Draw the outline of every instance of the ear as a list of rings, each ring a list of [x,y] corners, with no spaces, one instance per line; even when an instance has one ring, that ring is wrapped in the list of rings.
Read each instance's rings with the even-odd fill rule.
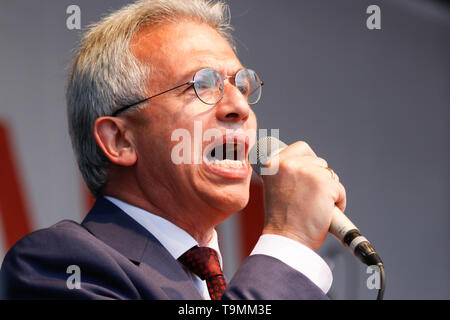
[[[102,117],[95,120],[93,133],[97,143],[109,160],[113,163],[122,166],[133,166],[137,160],[136,150],[130,140],[123,120],[119,118],[109,117]]]

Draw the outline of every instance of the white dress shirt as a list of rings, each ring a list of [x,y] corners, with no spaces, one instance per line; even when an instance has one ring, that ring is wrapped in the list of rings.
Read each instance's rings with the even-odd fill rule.
[[[260,237],[251,254],[252,255],[261,254],[273,257],[280,260],[301,273],[307,277],[321,289],[325,293],[329,292],[332,282],[332,273],[326,262],[316,253],[306,246],[292,239],[282,236],[270,234],[265,234]],[[176,260],[188,250],[197,245],[198,247],[198,242],[187,232],[166,219],[107,195],[106,198],[126,213],[133,219],[151,233],[168,251]],[[199,277],[188,270],[183,266],[189,276],[203,298],[209,301],[210,297],[207,288],[206,281],[202,281]],[[222,261],[222,257],[219,249],[217,233],[214,229],[213,235],[210,241],[206,246],[216,250],[218,254],[221,266],[223,266]]]

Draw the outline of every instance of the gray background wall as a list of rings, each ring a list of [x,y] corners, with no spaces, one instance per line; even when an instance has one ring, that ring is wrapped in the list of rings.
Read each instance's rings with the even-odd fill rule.
[[[414,0],[369,1],[361,0],[319,0],[297,1],[229,0],[239,55],[244,64],[258,70],[265,82],[263,101],[254,108],[261,128],[280,128],[280,138],[290,143],[299,140],[306,140],[320,156],[327,159],[346,187],[348,198],[347,213],[373,243],[385,262],[387,275],[387,299],[450,299],[449,204],[450,178],[450,86],[450,9],[439,2]],[[55,1],[2,1],[0,7],[0,118],[7,121],[12,132],[18,162],[35,228],[46,227],[62,219],[80,220],[82,196],[79,174],[74,163],[67,130],[64,97],[65,78],[73,49],[81,33],[66,28],[66,8],[73,3],[81,6],[82,26],[96,21],[108,11],[121,7],[127,1]],[[373,299],[377,293],[366,288],[367,270],[331,237],[319,251],[333,266],[334,284],[330,294],[335,299]],[[382,30],[369,31],[366,27],[366,7],[375,3],[381,7]]]

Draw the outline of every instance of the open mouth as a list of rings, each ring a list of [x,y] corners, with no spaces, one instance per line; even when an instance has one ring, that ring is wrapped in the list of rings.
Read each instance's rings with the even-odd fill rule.
[[[248,143],[245,138],[239,137],[230,138],[226,139],[224,136],[224,143],[218,144],[206,153],[205,158],[207,164],[215,173],[229,177],[243,177],[248,174],[247,153],[246,151]]]
[[[214,148],[207,154],[207,158],[210,163],[218,166],[225,167],[242,168],[245,164],[245,144],[236,142],[232,143],[226,143],[219,145]]]

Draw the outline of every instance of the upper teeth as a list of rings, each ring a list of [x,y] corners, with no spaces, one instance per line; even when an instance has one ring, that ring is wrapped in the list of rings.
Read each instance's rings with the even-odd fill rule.
[[[236,166],[243,165],[242,161],[244,161],[245,155],[245,146],[237,143],[225,143],[225,144],[217,146],[208,153],[207,156],[208,159],[211,163],[219,165]]]
[[[227,166],[237,168],[243,168],[244,164],[243,161],[237,160],[232,160],[228,159],[222,160],[217,160],[217,159],[211,162],[212,164],[217,165],[223,167]]]

